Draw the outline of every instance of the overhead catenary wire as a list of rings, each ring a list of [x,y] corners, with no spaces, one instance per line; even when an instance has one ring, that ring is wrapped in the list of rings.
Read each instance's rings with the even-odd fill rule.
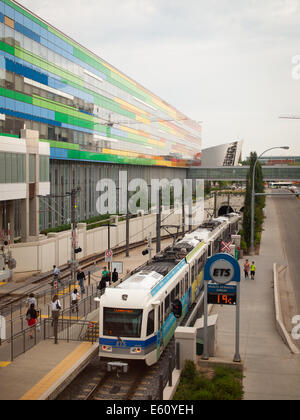
[[[131,235],[130,238],[131,239],[133,238],[147,229],[151,227],[156,225],[156,222],[154,222],[146,226],[141,230]],[[174,212],[178,209],[173,209],[173,211],[164,218],[163,218],[161,222],[163,222],[169,217],[174,214]],[[126,238],[115,245],[116,248],[120,246],[124,243],[126,242]],[[202,205],[201,203],[200,205],[193,209],[194,213],[198,208],[202,207]]]

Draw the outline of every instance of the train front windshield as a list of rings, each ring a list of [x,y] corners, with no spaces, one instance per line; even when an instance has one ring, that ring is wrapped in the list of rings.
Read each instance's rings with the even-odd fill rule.
[[[143,310],[139,309],[126,309],[108,308],[104,308],[103,315],[103,334],[107,336],[115,336],[124,337],[139,338],[141,335],[141,331]]]

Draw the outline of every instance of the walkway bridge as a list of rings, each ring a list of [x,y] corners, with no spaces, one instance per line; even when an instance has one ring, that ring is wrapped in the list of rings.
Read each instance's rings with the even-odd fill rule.
[[[235,166],[233,167],[207,167],[203,168],[199,167],[193,167],[187,170],[187,178],[192,179],[203,179],[209,181],[246,181],[246,177],[250,166]],[[300,181],[300,166],[262,166],[263,174],[265,181]]]

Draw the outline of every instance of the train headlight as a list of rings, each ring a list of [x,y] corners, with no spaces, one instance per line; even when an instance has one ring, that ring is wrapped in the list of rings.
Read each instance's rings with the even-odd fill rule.
[[[102,350],[106,352],[112,352],[112,346],[102,345]]]
[[[130,349],[130,353],[135,354],[137,354],[141,353],[141,347],[133,347]]]

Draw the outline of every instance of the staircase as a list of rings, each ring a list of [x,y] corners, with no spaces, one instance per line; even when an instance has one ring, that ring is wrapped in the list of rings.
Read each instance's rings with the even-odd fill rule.
[[[82,335],[81,340],[95,343],[96,342],[99,340],[99,322],[94,321],[90,321],[89,324],[89,325],[85,333]]]

